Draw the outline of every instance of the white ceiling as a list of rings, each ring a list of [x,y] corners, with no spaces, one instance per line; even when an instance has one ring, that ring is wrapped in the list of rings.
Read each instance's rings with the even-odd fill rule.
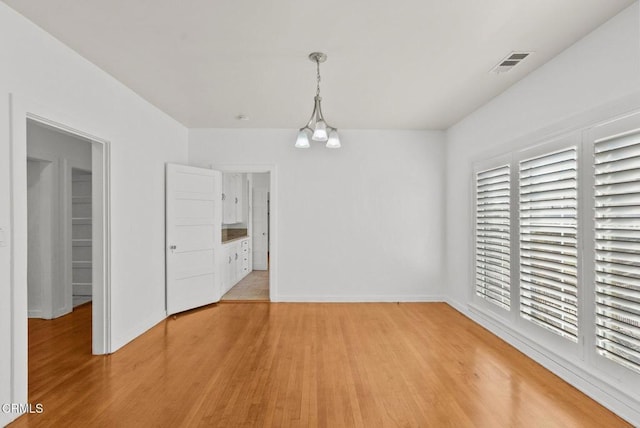
[[[328,54],[328,61],[321,66],[323,109],[327,121],[338,128],[446,129],[629,5],[634,0],[326,0],[320,1],[284,0],[4,0],[8,4],[186,126],[191,127],[249,127],[294,128],[302,126],[310,116],[315,88],[315,65],[307,59],[308,53],[318,50]],[[512,51],[535,51],[532,56],[508,73],[497,75],[488,71]],[[249,121],[236,120],[239,113],[250,117]]]

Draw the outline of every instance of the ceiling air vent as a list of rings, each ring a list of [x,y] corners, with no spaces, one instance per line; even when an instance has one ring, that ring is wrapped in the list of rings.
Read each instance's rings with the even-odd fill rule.
[[[509,71],[533,53],[531,52],[512,52],[495,66],[491,71],[498,74]]]

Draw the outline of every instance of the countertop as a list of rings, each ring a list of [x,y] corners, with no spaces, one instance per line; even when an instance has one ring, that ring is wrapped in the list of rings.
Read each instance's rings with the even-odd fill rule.
[[[244,235],[246,236],[235,237],[227,239],[222,241],[222,244],[226,244],[240,240],[245,239],[250,237],[248,235]]]
[[[223,244],[235,241],[241,239],[248,238],[248,232],[247,228],[237,227],[231,228],[223,228],[222,231],[221,241]]]

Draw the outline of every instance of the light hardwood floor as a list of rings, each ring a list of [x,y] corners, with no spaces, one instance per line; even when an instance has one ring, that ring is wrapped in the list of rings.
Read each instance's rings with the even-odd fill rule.
[[[270,300],[269,293],[269,271],[259,271],[255,270],[250,273],[233,287],[222,297],[221,301],[226,303],[227,302],[253,301],[267,302]]]
[[[444,304],[228,304],[211,306],[167,319],[111,356],[90,356],[90,305],[55,321],[29,320],[29,374],[30,402],[43,404],[45,413],[23,416],[11,426],[58,427],[178,427],[182,426],[365,427],[622,427],[628,424],[502,341]]]

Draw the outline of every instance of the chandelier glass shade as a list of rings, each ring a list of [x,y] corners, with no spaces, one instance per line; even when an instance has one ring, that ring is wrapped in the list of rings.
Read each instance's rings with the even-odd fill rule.
[[[320,63],[326,61],[327,57],[324,53],[318,52],[314,52],[309,55],[309,59],[316,63],[317,73],[317,90],[314,99],[314,107],[310,118],[306,125],[299,130],[295,145],[296,148],[310,148],[310,141],[326,142],[326,148],[340,148],[341,144],[336,128],[329,125],[324,118],[321,107],[320,84]]]

